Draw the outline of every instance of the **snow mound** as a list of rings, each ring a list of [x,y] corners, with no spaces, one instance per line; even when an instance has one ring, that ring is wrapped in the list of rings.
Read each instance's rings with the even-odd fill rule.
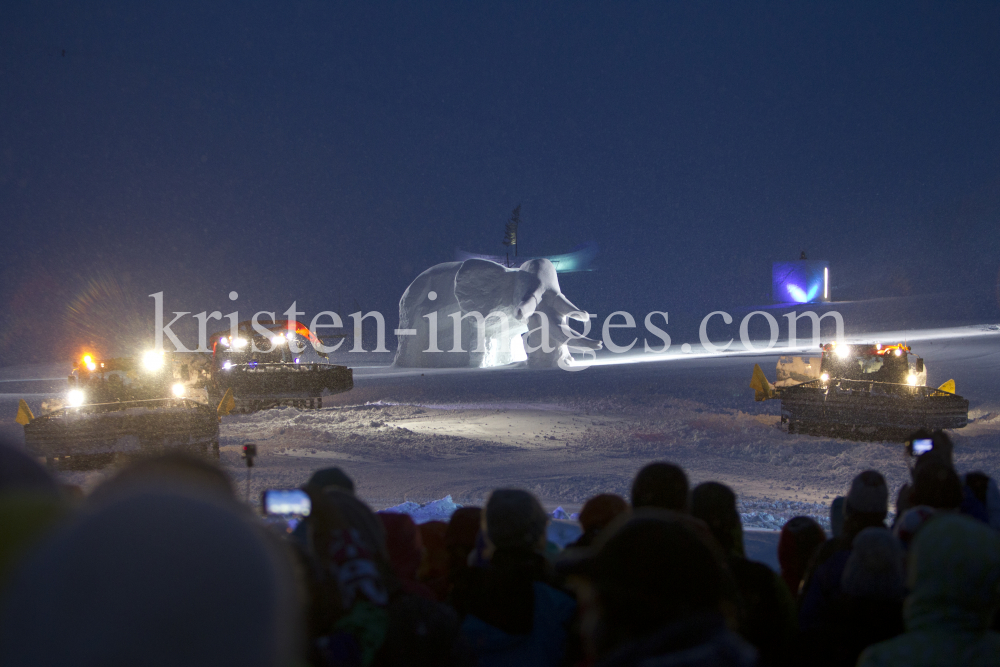
[[[452,514],[462,506],[452,501],[452,495],[421,505],[412,501],[408,501],[380,511],[386,513],[408,514],[418,525],[432,521],[439,521],[448,522]]]

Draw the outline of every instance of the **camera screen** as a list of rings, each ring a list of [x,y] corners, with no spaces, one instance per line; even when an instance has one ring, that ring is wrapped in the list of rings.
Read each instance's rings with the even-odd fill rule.
[[[913,455],[918,456],[926,453],[932,450],[933,446],[933,441],[930,439],[918,439],[913,441],[912,446]]]
[[[293,516],[299,516],[304,517],[309,515],[311,510],[311,501],[308,495],[300,489],[271,489],[264,492],[263,497],[264,512],[268,515]]]

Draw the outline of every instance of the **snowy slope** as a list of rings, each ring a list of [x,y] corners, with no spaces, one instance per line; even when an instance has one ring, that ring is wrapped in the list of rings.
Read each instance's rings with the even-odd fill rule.
[[[237,450],[245,442],[257,442],[260,454],[250,482],[249,498],[257,498],[263,488],[300,486],[316,468],[339,464],[356,480],[359,494],[379,509],[408,501],[424,503],[450,495],[458,504],[482,503],[491,489],[508,485],[534,491],[550,509],[560,505],[572,513],[593,494],[610,491],[627,496],[632,476],[647,462],[666,459],[683,465],[694,483],[713,479],[729,484],[739,493],[746,525],[774,528],[798,513],[826,517],[828,503],[860,471],[871,467],[884,473],[895,491],[909,475],[900,444],[864,443],[784,433],[778,426],[778,402],[756,403],[748,384],[753,363],[760,363],[772,377],[777,354],[703,355],[696,349],[690,354],[678,353],[640,363],[610,355],[583,372],[537,371],[519,368],[437,370],[397,369],[385,365],[355,368],[356,389],[327,399],[323,410],[301,411],[289,408],[225,418],[221,428],[223,461],[243,490],[246,476]],[[983,326],[906,333],[915,351],[927,360],[931,385],[954,377],[959,392],[970,400],[971,425],[954,433],[957,465],[963,471],[978,469],[1000,477],[1000,333]],[[0,384],[0,409],[12,419],[19,394]],[[20,393],[32,387],[58,388],[56,380],[25,384],[18,378],[6,385]],[[102,473],[66,473],[67,480],[91,486]],[[39,369],[35,377],[57,378],[56,369]],[[4,433],[17,437],[18,427],[7,421]],[[889,334],[864,336],[866,340],[895,338]]]

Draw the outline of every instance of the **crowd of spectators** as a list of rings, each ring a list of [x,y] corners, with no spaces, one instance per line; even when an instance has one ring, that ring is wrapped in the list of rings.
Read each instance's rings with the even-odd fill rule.
[[[352,479],[337,467],[317,471],[304,486],[312,512],[293,529],[270,526],[238,498],[228,476],[211,462],[175,454],[139,461],[117,472],[85,497],[60,486],[46,469],[15,447],[0,445],[0,664],[7,666],[126,665],[354,666],[411,665],[749,666],[754,665],[1000,665],[1000,494],[994,481],[981,473],[958,475],[947,436],[935,432],[932,452],[911,458],[912,481],[900,490],[891,516],[889,488],[878,471],[861,471],[831,508],[832,536],[807,516],[788,520],[777,545],[780,572],[747,558],[736,495],[724,484],[709,481],[691,487],[683,469],[666,461],[646,464],[633,479],[630,499],[605,493],[590,499],[580,511],[581,537],[563,550],[546,539],[550,517],[532,494],[519,489],[495,489],[482,507],[462,507],[446,522],[415,523],[408,515],[375,512],[357,496]]]

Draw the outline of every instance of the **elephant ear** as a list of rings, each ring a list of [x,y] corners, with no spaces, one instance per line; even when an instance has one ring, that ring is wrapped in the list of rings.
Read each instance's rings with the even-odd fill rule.
[[[511,270],[488,260],[470,259],[465,261],[457,273],[455,280],[455,294],[462,312],[478,311],[485,317],[491,312],[498,311],[510,313],[513,307],[513,293],[517,271]]]

